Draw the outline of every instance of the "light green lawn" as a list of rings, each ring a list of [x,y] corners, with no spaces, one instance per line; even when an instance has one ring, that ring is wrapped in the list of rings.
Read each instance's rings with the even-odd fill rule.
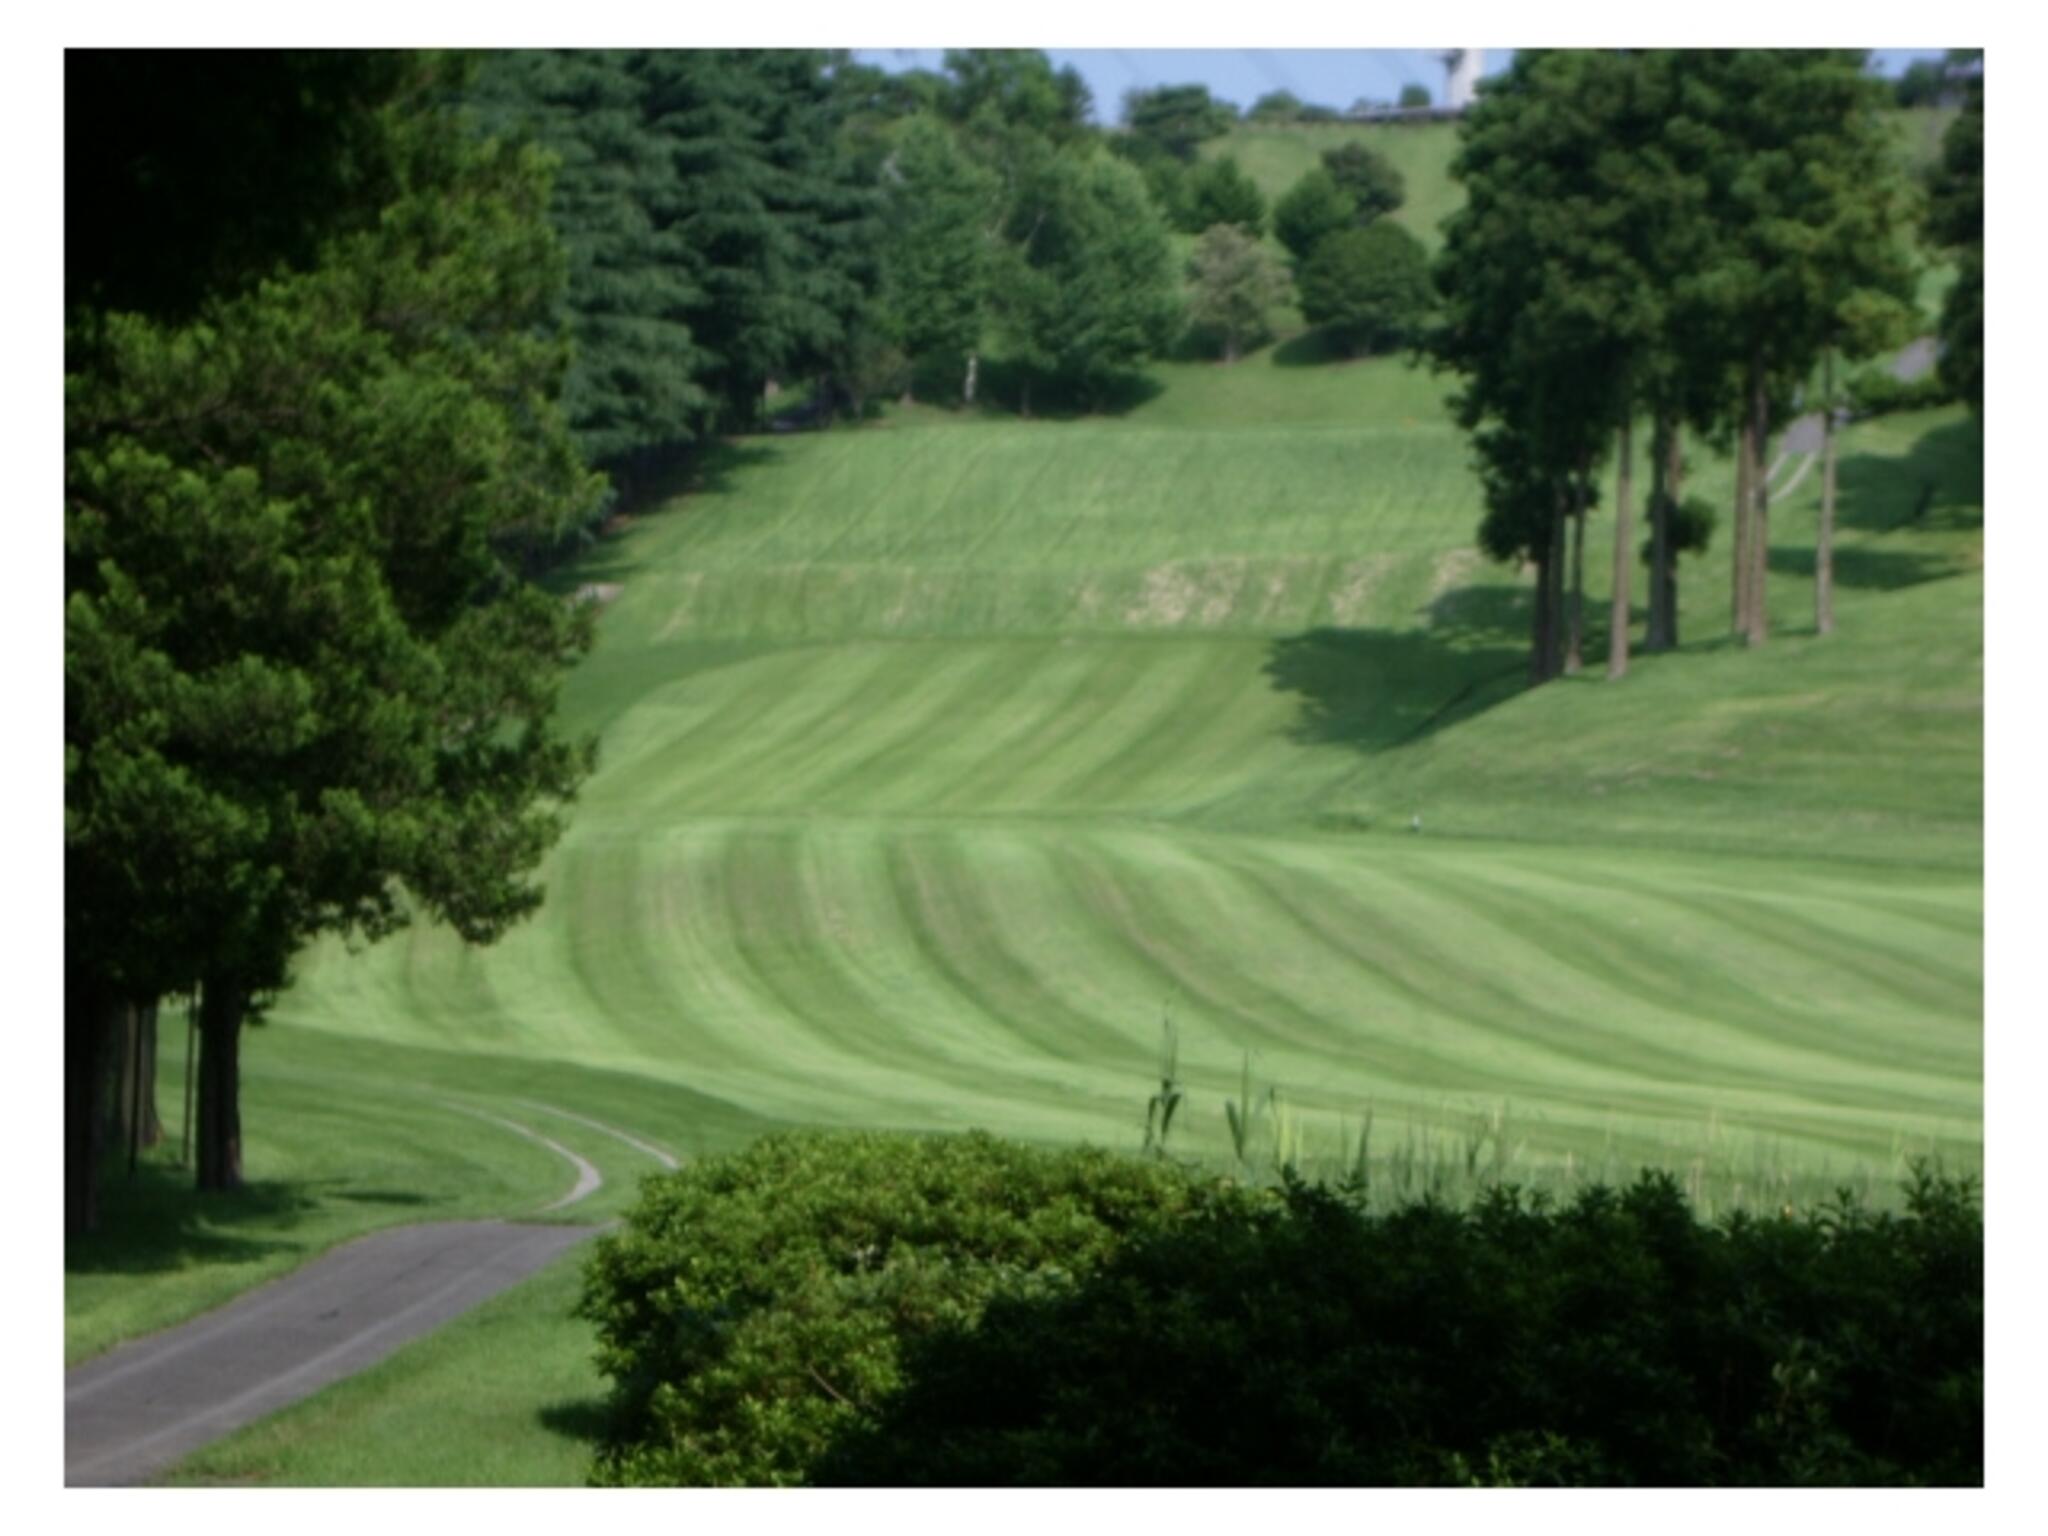
[[[1424,1145],[1449,1162],[1504,1105],[1510,1168],[1526,1179],[1663,1162],[1714,1202],[1812,1196],[1847,1178],[1879,1189],[1919,1151],[1971,1168],[1981,1157],[1981,487],[1976,430],[1953,411],[1865,423],[1845,435],[1838,634],[1810,634],[1813,473],[1774,509],[1773,645],[1753,653],[1725,641],[1726,552],[1686,562],[1686,649],[1602,682],[1606,523],[1591,526],[1588,674],[1529,692],[1520,681],[1527,582],[1470,554],[1473,492],[1428,380],[1387,362],[1324,370],[1278,367],[1266,353],[1234,368],[1173,368],[1161,396],[1123,419],[1051,426],[902,412],[881,429],[759,441],[711,488],[644,518],[568,576],[622,584],[567,702],[571,719],[602,734],[604,759],[549,870],[551,903],[533,924],[481,953],[421,931],[361,957],[321,948],[250,1055],[467,1082],[477,1093],[540,1098],[708,1150],[772,1123],[992,1128],[1033,1138],[1135,1145],[1165,1009],[1181,1028],[1187,1151],[1216,1157],[1244,1058],[1298,1110],[1311,1157],[1330,1158],[1370,1110],[1379,1148]],[[189,1481],[555,1482],[580,1476],[594,1388],[569,1260],[430,1342],[187,1463]],[[1724,499],[1726,468],[1700,456],[1694,487]]]

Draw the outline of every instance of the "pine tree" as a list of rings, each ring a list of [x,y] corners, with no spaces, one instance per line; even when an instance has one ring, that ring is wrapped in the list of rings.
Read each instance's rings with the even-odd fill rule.
[[[547,174],[535,151],[475,141],[418,93],[385,109],[390,196],[368,220],[343,220],[310,268],[212,294],[191,320],[84,309],[73,314],[67,372],[66,529],[66,1024],[80,1030],[123,1002],[201,990],[200,1185],[229,1188],[241,1180],[237,1067],[241,1027],[285,981],[291,955],[319,931],[383,935],[422,908],[485,943],[539,903],[533,873],[590,758],[549,724],[561,672],[589,641],[589,616],[521,582],[505,550],[586,517],[602,487],[582,466],[556,407],[565,349],[542,333],[564,272],[546,217]],[[72,1170],[74,1222],[92,1221],[90,1148]],[[88,1066],[90,1036],[68,1030],[67,1060]],[[169,89],[164,110],[203,110]]]

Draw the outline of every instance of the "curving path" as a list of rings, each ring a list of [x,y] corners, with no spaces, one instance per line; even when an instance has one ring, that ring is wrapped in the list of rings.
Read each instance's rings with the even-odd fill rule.
[[[380,1361],[404,1345],[497,1294],[603,1229],[593,1225],[524,1225],[504,1220],[421,1224],[377,1232],[349,1242],[287,1275],[186,1324],[131,1342],[66,1372],[66,1486],[123,1485],[144,1482],[210,1442]],[[569,1194],[540,1209],[550,1213],[581,1201],[603,1186],[603,1175],[588,1160],[522,1124],[482,1111],[448,1104],[550,1148],[577,1171]],[[673,1168],[672,1155],[613,1127],[538,1103],[533,1108],[584,1123]]]

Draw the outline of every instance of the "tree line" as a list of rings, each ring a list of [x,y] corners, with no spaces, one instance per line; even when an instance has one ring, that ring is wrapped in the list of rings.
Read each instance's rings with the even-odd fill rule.
[[[1961,273],[1943,318],[1942,377],[1981,410],[1981,74],[1947,141],[1943,168],[1926,197],[1908,181],[1880,111],[1889,97],[1860,52],[1841,50],[1650,50],[1520,53],[1462,120],[1453,172],[1467,192],[1434,270],[1441,312],[1421,350],[1459,380],[1451,405],[1471,437],[1485,497],[1481,547],[1535,568],[1530,674],[1535,683],[1582,666],[1584,530],[1598,472],[1612,464],[1615,533],[1608,676],[1625,676],[1630,654],[1637,425],[1649,424],[1648,650],[1676,644],[1676,555],[1705,543],[1712,512],[1683,498],[1687,435],[1735,452],[1730,627],[1750,646],[1768,641],[1769,438],[1800,413],[1817,413],[1823,438],[1823,494],[1816,560],[1816,630],[1832,630],[1832,547],[1840,365],[1893,348],[1916,330],[1914,226],[1957,259]]]

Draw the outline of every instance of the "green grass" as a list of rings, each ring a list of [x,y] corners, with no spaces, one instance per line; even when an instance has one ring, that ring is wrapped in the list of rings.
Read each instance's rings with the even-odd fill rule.
[[[1335,123],[1271,126],[1237,125],[1228,134],[1201,145],[1203,159],[1232,157],[1261,190],[1269,205],[1318,163],[1323,152],[1352,142],[1363,143],[1387,158],[1405,179],[1405,202],[1392,216],[1433,250],[1441,243],[1440,222],[1463,203],[1462,189],[1449,176],[1449,165],[1456,148],[1457,124],[1444,122],[1394,125]]]
[[[176,1161],[185,1036],[166,1013],[158,1095],[170,1134],[130,1180],[123,1169],[110,1175],[102,1232],[67,1243],[65,1354],[69,1365],[129,1338],[180,1322],[365,1231],[406,1222],[512,1216],[579,1222],[608,1220],[625,1206],[640,1175],[658,1166],[646,1154],[553,1109],[601,1121],[684,1156],[740,1145],[764,1127],[749,1115],[670,1084],[607,1076],[584,1068],[271,1027],[252,1030],[244,1039],[242,1060],[246,1190],[199,1196]],[[581,1154],[599,1167],[608,1183],[594,1195],[551,1217],[533,1214],[567,1193],[575,1174],[563,1158],[466,1110],[513,1120]]]
[[[570,1318],[584,1255],[579,1250],[360,1375],[227,1437],[184,1461],[166,1481],[176,1485],[421,1486],[570,1486],[583,1484],[588,1473],[588,1444],[601,1413],[605,1385],[591,1362],[590,1329]]]
[[[1583,678],[1529,695],[1520,687],[1526,584],[1468,550],[1474,492],[1431,382],[1388,362],[1319,371],[1259,356],[1233,369],[1175,369],[1160,397],[1119,419],[1067,424],[963,421],[910,412],[883,428],[749,444],[722,482],[645,519],[575,574],[620,583],[599,650],[570,691],[569,717],[604,734],[604,760],[549,871],[554,897],[541,918],[487,953],[420,930],[362,958],[320,948],[279,1010],[284,1026],[583,1064],[688,1086],[768,1120],[909,1127],[981,1125],[1029,1137],[1129,1140],[1162,1004],[1181,1021],[1194,1136],[1221,1145],[1220,1096],[1249,1048],[1321,1132],[1371,1101],[1395,1135],[1504,1097],[1528,1118],[1533,1153],[1586,1158],[1613,1134],[1647,1150],[1706,1124],[1773,1140],[1793,1162],[1889,1155],[1898,1139],[1967,1155],[1979,1135],[1980,585],[1972,429],[1951,415],[1870,423],[1845,444],[1841,633],[1823,644],[1804,634],[1802,552],[1817,475],[1778,510],[1777,644],[1751,655],[1724,642],[1722,560],[1689,562],[1686,653],[1646,661],[1622,690]],[[1596,517],[1588,563],[1595,670],[1607,564]],[[1945,487],[1917,525],[1909,522],[1926,475]],[[1714,495],[1726,472],[1704,465],[1694,483]]]
[[[592,1117],[692,1154],[783,1124],[990,1129],[1032,1139],[1137,1146],[1165,1010],[1181,1029],[1179,1152],[1228,1159],[1224,1111],[1246,1061],[1291,1104],[1307,1159],[1335,1164],[1369,1112],[1387,1182],[1441,1183],[1490,1160],[1535,1183],[1660,1162],[1717,1202],[1887,1185],[1908,1154],[1981,1165],[1981,445],[1959,412],[1883,418],[1845,434],[1838,634],[1810,635],[1813,472],[1773,510],[1773,645],[1753,654],[1726,641],[1726,547],[1685,562],[1684,649],[1603,684],[1607,523],[1590,529],[1588,674],[1531,693],[1522,685],[1529,580],[1472,552],[1477,496],[1435,380],[1392,362],[1298,366],[1281,347],[1235,365],[1163,368],[1160,393],[1119,417],[1056,424],[907,409],[870,428],[748,441],[698,489],[638,518],[562,578],[620,584],[564,709],[602,740],[601,764],[547,868],[548,907],[490,951],[421,928],[361,955],[321,945],[246,1050],[249,1197],[209,1204],[184,1196],[70,1261],[69,1356],[194,1312],[354,1232],[391,1221],[528,1211],[560,1193],[568,1172],[539,1148],[441,1106],[451,1099],[528,1123],[597,1161],[613,1183],[576,1218],[613,1212],[648,1159],[533,1102]],[[473,1319],[191,1464],[192,1477],[260,1481],[557,1481],[573,1472],[588,1331],[565,1317],[566,1271],[528,1282]],[[1727,467],[1700,453],[1691,487],[1725,502]],[[472,1393],[483,1420],[433,1410]]]

